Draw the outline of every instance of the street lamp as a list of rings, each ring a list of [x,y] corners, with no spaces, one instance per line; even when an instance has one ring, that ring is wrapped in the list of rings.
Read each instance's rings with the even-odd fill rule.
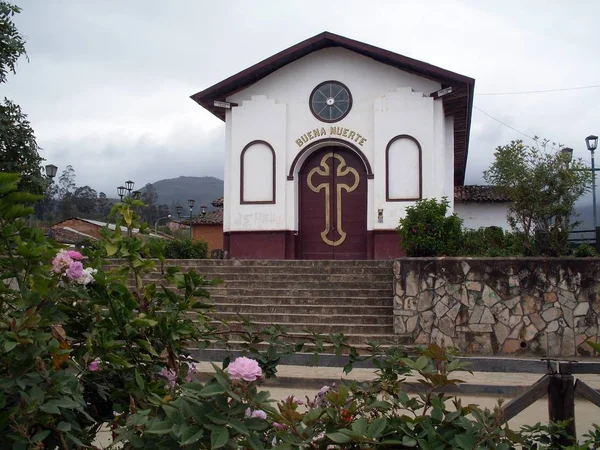
[[[135,200],[139,200],[141,197],[141,191],[137,190],[135,191],[133,191],[132,196]]]
[[[188,199],[188,203],[190,214],[189,218],[190,222],[190,241],[194,240],[193,239],[193,237],[192,216],[193,209],[195,202],[195,200],[193,199]]]
[[[57,166],[52,164],[49,164],[45,166],[45,169],[46,175],[49,179],[53,179],[56,176],[58,168]]]
[[[125,193],[126,187],[124,186],[120,186],[118,188],[117,186],[118,195],[122,201]]]
[[[159,235],[157,233],[157,225],[160,219],[161,220],[167,218],[171,219],[170,218],[172,217],[171,214],[166,215],[168,216],[159,217],[155,222],[154,228],[155,230],[155,235]]]
[[[593,207],[593,213],[594,229],[598,228],[597,227],[597,217],[596,194],[596,185],[595,164],[594,153],[597,147],[598,141],[598,136],[591,135],[585,138],[587,148],[591,153],[591,159],[592,181]]]
[[[207,206],[203,205],[201,207],[201,214],[203,215],[207,214],[206,213]]]
[[[181,215],[183,208],[181,205],[177,205],[176,208],[176,210],[178,218],[182,217],[181,216]]]

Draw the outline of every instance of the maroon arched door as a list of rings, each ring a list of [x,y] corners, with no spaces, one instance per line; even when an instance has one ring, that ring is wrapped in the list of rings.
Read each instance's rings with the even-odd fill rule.
[[[364,164],[355,153],[340,147],[327,147],[314,152],[302,167],[299,173],[300,191],[299,226],[301,259],[367,259],[367,179]]]

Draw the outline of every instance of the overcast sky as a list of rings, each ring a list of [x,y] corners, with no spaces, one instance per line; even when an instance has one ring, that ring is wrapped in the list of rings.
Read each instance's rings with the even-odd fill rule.
[[[224,124],[192,101],[189,96],[279,51],[323,31],[330,31],[476,78],[475,106],[527,135],[538,135],[575,148],[575,156],[590,159],[583,139],[590,134],[600,134],[600,88],[525,95],[484,96],[479,94],[567,88],[600,84],[600,0],[381,1],[309,1],[91,0],[17,0],[23,11],[16,19],[19,30],[26,35],[29,62],[23,59],[8,84],[0,85],[0,94],[19,103],[30,118],[46,160],[63,168],[69,163],[75,168],[78,186],[86,184],[114,196],[115,187],[131,177],[140,188],[145,183],[181,175],[223,177]],[[492,162],[493,148],[523,136],[474,109],[466,183],[482,183],[481,172]]]

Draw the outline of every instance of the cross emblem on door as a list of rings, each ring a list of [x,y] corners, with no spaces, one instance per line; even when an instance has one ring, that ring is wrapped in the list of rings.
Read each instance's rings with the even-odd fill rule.
[[[346,238],[346,232],[343,231],[342,224],[342,190],[348,192],[352,192],[358,187],[360,180],[358,172],[353,167],[348,167],[344,158],[338,154],[331,152],[324,155],[319,166],[314,168],[308,173],[307,180],[308,187],[314,192],[317,193],[324,191],[325,199],[325,228],[320,234],[322,239],[326,244],[334,247],[342,244]],[[331,171],[328,160],[334,158],[339,161],[335,176],[340,178],[349,175],[354,175],[354,182],[350,185],[343,183],[335,183],[336,189],[336,217],[337,231],[340,237],[334,241],[326,236],[331,232],[334,233],[335,229],[331,224],[330,185],[329,181],[321,183],[316,186],[313,183],[313,176],[320,175],[329,178]]]

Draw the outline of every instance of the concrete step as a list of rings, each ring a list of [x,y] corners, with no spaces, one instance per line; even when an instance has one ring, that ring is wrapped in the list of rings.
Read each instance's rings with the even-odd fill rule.
[[[372,306],[367,304],[363,305],[345,306],[327,305],[319,304],[315,305],[299,304],[289,304],[285,305],[277,304],[231,303],[214,303],[214,310],[219,313],[236,313],[253,315],[260,314],[296,314],[319,315],[343,315],[350,318],[360,318],[361,316],[370,315],[392,317],[393,311],[393,306]]]
[[[310,322],[303,323],[292,323],[280,324],[287,332],[304,332],[308,330],[322,334],[337,333],[351,334],[384,335],[393,335],[393,325],[370,324],[370,325],[346,323],[331,323],[317,324]],[[266,328],[274,324],[273,320],[264,322],[252,321],[253,324],[260,328]],[[213,325],[218,326],[219,322],[214,322]]]
[[[303,298],[310,297],[368,297],[387,298],[392,299],[393,295],[391,287],[388,289],[369,288],[353,289],[351,288],[337,289],[333,286],[329,288],[302,288],[298,287],[286,288],[234,288],[224,287],[220,285],[207,288],[211,295],[220,296],[253,296],[257,295],[274,296],[290,296]]]
[[[393,326],[393,315],[364,315],[327,314],[325,315],[315,314],[281,313],[262,313],[257,312],[253,309],[247,310],[240,309],[239,313],[237,312],[224,312],[216,309],[211,316],[223,320],[235,321],[241,315],[246,319],[256,323],[276,323],[287,327],[288,325],[293,324],[305,323],[317,325],[325,325],[330,326],[331,323],[346,324],[375,325],[380,325]]]
[[[302,282],[326,282],[330,283],[347,282],[354,282],[359,281],[375,283],[392,283],[392,274],[357,274],[321,273],[301,274],[295,273],[291,274],[287,272],[279,273],[266,272],[249,273],[232,272],[228,273],[222,272],[214,272],[216,273],[204,274],[205,278],[218,278],[228,283],[236,281],[248,281],[250,277],[254,281],[268,282],[273,281],[291,283]],[[154,281],[164,279],[164,275],[159,272],[151,272],[143,275],[144,280]]]
[[[254,307],[267,304],[283,307],[296,306],[302,307],[311,305],[336,306],[380,307],[387,307],[392,308],[393,304],[392,297],[344,296],[325,297],[319,296],[310,297],[280,296],[269,296],[260,294],[247,296],[226,296],[213,293],[211,296],[211,301],[216,304],[226,305],[227,304],[235,305],[242,304],[248,304]]]
[[[373,267],[392,268],[394,261],[382,260],[235,260],[185,259],[170,259],[166,261],[165,265],[170,266],[193,267],[213,267],[217,266],[234,267],[255,267],[274,266],[297,267],[333,267],[337,268],[346,267]],[[124,260],[112,259],[105,259],[105,265],[121,266],[126,263]],[[152,260],[160,267],[160,261],[157,259]]]
[[[391,268],[373,267],[358,267],[350,266],[342,267],[326,266],[322,267],[314,266],[301,266],[292,268],[285,266],[247,266],[242,267],[236,266],[192,267],[184,266],[180,266],[180,269],[185,272],[189,270],[193,270],[200,274],[208,277],[212,274],[285,274],[312,275],[333,274],[344,275],[386,275],[391,278],[393,273]],[[120,266],[108,265],[103,268],[109,270],[122,268]],[[161,269],[159,265],[155,267],[155,272],[160,273]]]

